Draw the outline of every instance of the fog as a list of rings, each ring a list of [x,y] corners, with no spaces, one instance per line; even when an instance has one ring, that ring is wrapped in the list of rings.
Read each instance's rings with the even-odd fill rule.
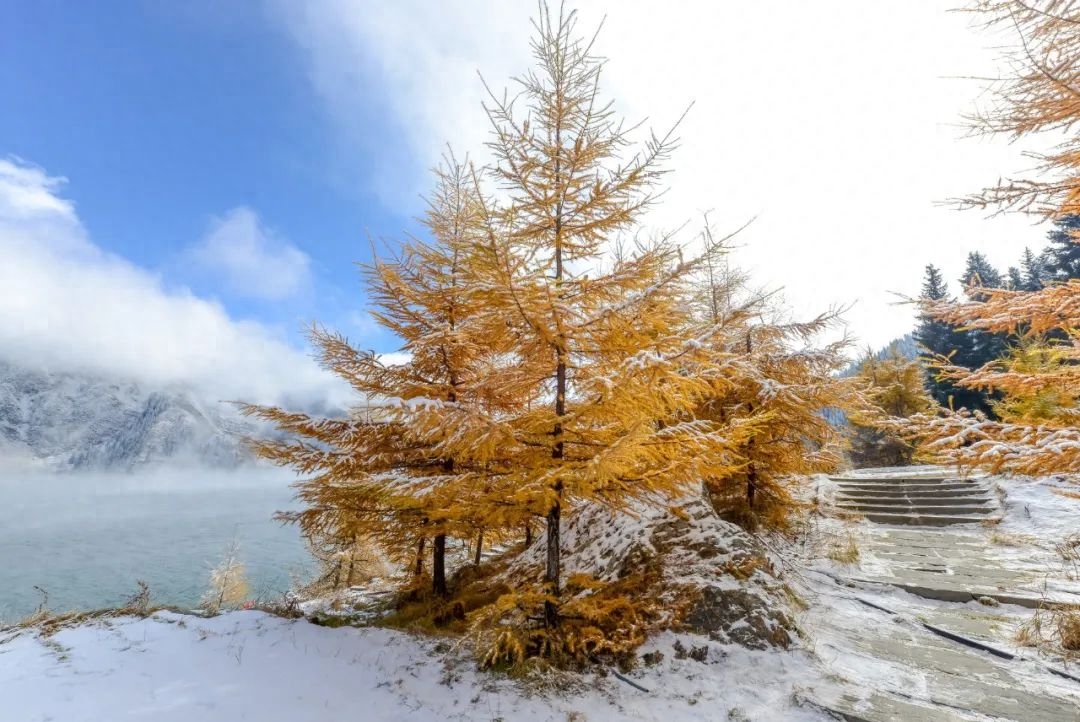
[[[130,473],[56,473],[8,467],[0,472],[0,620],[11,621],[34,611],[46,598],[50,610],[86,609],[120,604],[136,590],[137,579],[149,583],[154,604],[196,605],[207,584],[208,573],[234,539],[238,542],[254,597],[273,598],[286,591],[292,577],[304,577],[310,561],[296,528],[273,521],[273,513],[293,507],[292,474],[279,469],[249,468],[233,472],[172,468]]]

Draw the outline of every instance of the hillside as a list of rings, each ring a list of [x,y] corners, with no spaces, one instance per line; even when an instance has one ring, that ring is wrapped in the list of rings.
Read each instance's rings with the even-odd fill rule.
[[[34,466],[55,470],[129,470],[157,463],[192,464],[228,469],[253,461],[238,437],[257,428],[226,404],[204,398],[186,389],[151,388],[132,381],[77,373],[35,370],[0,361],[0,454],[5,465]]]

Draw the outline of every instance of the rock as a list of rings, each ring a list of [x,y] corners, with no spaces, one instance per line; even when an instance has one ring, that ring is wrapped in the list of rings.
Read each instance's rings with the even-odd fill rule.
[[[790,600],[767,553],[756,539],[739,527],[720,518],[704,499],[691,499],[672,509],[638,508],[632,515],[597,506],[582,508],[569,516],[562,533],[564,575],[584,573],[606,582],[620,582],[637,575],[643,582],[632,594],[659,600],[664,613],[657,627],[699,633],[721,643],[733,643],[756,649],[791,646],[794,632]],[[536,579],[543,564],[544,541],[541,537],[513,563],[508,573]]]
[[[707,635],[715,641],[738,644],[753,649],[765,649],[771,646],[788,648],[793,640],[789,631],[792,625],[788,616],[772,601],[746,589],[731,589],[714,586],[707,586],[696,590],[695,597],[682,621],[682,626],[685,630]]]

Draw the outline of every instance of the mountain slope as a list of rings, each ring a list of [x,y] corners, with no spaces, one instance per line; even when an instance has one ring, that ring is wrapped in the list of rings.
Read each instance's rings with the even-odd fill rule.
[[[135,383],[76,373],[33,370],[0,361],[0,462],[31,463],[53,469],[129,470],[158,462],[178,463],[230,468],[253,460],[240,441],[240,435],[254,431],[254,425],[238,416],[229,405],[205,401],[185,389],[153,389]]]

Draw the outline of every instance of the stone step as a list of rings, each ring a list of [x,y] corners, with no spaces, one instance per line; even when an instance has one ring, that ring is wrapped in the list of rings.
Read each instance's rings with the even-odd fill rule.
[[[855,511],[867,513],[891,513],[909,515],[949,515],[953,514],[968,515],[980,514],[984,516],[995,510],[991,507],[956,505],[947,506],[941,505],[911,505],[905,506],[866,504],[837,504],[837,508],[847,511]]]
[[[862,477],[829,477],[832,481],[843,484],[853,483],[857,484],[878,485],[933,485],[945,483],[975,483],[975,480],[964,480],[957,477],[937,478],[884,478]]]
[[[974,496],[979,495],[990,496],[990,492],[986,489],[976,488],[968,489],[941,489],[910,491],[898,491],[890,489],[872,490],[838,490],[837,494],[843,494],[847,496],[864,496],[870,498],[930,498],[942,496]]]
[[[909,505],[938,506],[961,505],[992,505],[992,500],[988,497],[983,497],[971,495],[957,496],[911,497],[896,496],[888,497],[882,496],[878,497],[872,496],[845,496],[836,496],[836,503],[847,503],[902,506]]]
[[[904,485],[874,486],[861,484],[839,485],[838,491],[883,492],[887,491],[891,493],[909,493],[927,491],[943,491],[976,490],[984,492],[988,491],[985,487],[965,482],[938,483],[932,486],[910,486]]]
[[[982,520],[978,517],[958,515],[912,515],[892,513],[869,512],[861,514],[868,520],[876,523],[887,524],[926,526],[945,526],[957,524],[968,524],[977,523]]]

